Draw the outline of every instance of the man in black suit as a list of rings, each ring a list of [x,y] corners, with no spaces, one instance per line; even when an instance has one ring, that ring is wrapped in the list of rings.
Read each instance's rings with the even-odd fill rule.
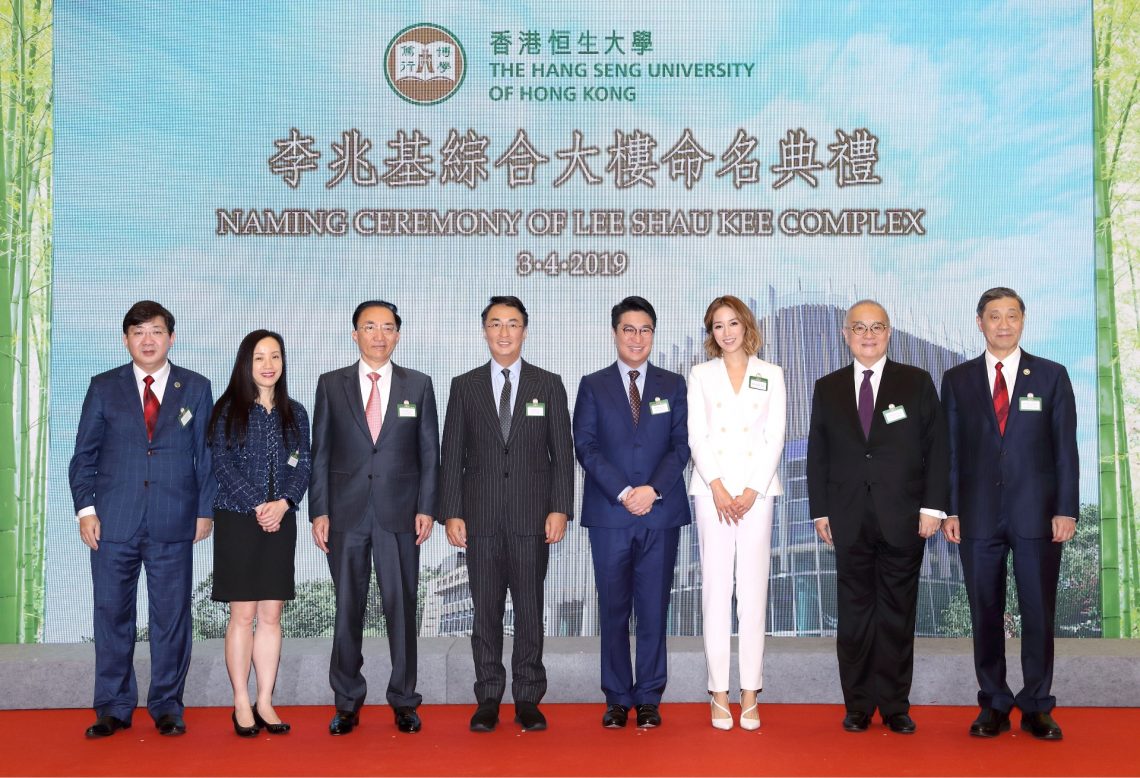
[[[810,509],[819,538],[835,547],[838,615],[837,654],[846,710],[843,728],[854,733],[866,730],[877,707],[890,730],[906,735],[916,731],[908,709],[919,575],[926,539],[937,532],[948,505],[948,449],[946,425],[931,377],[926,371],[886,359],[891,327],[886,310],[876,302],[864,299],[848,309],[843,334],[855,362],[816,381],[809,430],[807,469]]]
[[[505,595],[510,590],[514,612],[512,668],[516,720],[524,731],[545,730],[547,723],[537,704],[546,692],[546,673],[542,662],[544,585],[550,545],[562,540],[573,507],[574,455],[566,393],[560,377],[521,360],[521,349],[527,333],[528,315],[520,299],[512,296],[492,297],[480,316],[491,355],[490,362],[453,379],[449,395],[442,444],[441,511],[449,543],[465,550],[475,616],[471,640],[476,675],[475,696],[479,704],[470,722],[471,731],[488,732],[494,729],[507,678],[502,660]]]
[[[349,734],[357,724],[368,686],[361,672],[363,624],[373,564],[381,595],[391,653],[391,673],[386,696],[395,713],[395,723],[401,732],[418,733],[422,725],[418,715],[416,611],[420,545],[430,536],[436,511],[439,453],[437,412],[431,379],[427,375],[395,365],[390,359],[400,337],[401,319],[394,304],[377,300],[362,302],[354,311],[352,336],[362,356],[357,363],[319,376],[314,407],[309,505],[314,543],[326,552],[337,598],[330,676],[337,709],[328,729],[332,735]]]

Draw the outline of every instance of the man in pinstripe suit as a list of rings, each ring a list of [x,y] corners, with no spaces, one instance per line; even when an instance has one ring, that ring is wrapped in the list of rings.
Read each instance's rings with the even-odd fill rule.
[[[573,507],[574,457],[566,393],[560,377],[520,359],[528,322],[527,310],[516,296],[493,297],[482,313],[482,324],[491,355],[491,361],[452,380],[442,440],[440,516],[444,518],[449,544],[465,549],[474,609],[472,650],[476,673],[475,696],[479,704],[470,722],[471,731],[488,732],[495,728],[507,677],[502,661],[505,596],[510,590],[515,615],[512,672],[516,719],[524,731],[545,730],[547,722],[537,705],[546,691],[546,673],[542,662],[544,581],[547,569],[549,545],[561,541]]]

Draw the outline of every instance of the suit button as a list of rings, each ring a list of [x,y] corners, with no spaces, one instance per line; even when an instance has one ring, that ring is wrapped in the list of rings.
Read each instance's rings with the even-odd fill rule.
[[[149,456],[153,456],[155,452],[154,451],[153,449],[148,449],[147,454]]]
[[[149,487],[149,482],[148,480],[144,480],[144,488],[147,487]]]
[[[372,480],[373,477],[370,473],[368,476],[368,480]]]
[[[503,450],[503,454],[506,455],[510,454],[509,453],[509,448],[504,448]]]
[[[1007,452],[1004,450],[1003,449],[1000,453],[1000,457],[1005,457]]]
[[[726,432],[726,428],[725,427],[721,427],[720,429],[721,433],[725,433]]]
[[[995,485],[998,487],[1002,487],[1003,486],[1003,482],[1002,481],[998,481]]]
[[[503,477],[505,478],[509,478],[509,471],[504,471],[503,473]]]
[[[374,454],[378,453],[378,449],[374,447],[372,451],[373,455]]]
[[[865,453],[865,459],[869,460],[873,458],[871,453],[867,452],[869,453]]]
[[[717,401],[719,402],[716,402],[716,407],[719,408],[721,407],[721,402]]]

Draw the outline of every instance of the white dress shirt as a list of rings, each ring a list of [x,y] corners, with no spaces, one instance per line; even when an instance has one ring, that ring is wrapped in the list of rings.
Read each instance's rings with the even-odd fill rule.
[[[989,390],[992,397],[996,378],[996,364],[1000,361],[1002,365],[1002,373],[1007,387],[1008,397],[1011,403],[1014,396],[1014,388],[1019,371],[1020,360],[1022,352],[1019,346],[1008,356],[1000,360],[986,349],[985,354]]]
[[[491,377],[494,408],[498,411],[502,390],[506,380],[501,371],[505,368],[493,359],[490,362]],[[513,414],[518,394],[518,389],[521,372],[521,357],[505,369],[509,371],[511,383],[510,406]]]

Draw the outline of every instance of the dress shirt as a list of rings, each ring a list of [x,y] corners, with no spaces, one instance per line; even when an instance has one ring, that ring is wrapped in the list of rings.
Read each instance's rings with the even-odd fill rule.
[[[864,371],[869,369],[873,371],[870,381],[872,389],[874,403],[877,403],[877,397],[883,371],[887,359],[885,355],[871,366],[865,366],[857,361],[853,364],[855,406],[858,407],[860,389],[864,376]],[[943,519],[947,518],[947,514],[943,511],[922,507],[920,513],[936,518]],[[813,521],[820,521],[829,517],[817,517]]]
[[[391,360],[386,361],[381,367],[373,369],[362,358],[358,363],[358,372],[362,401],[362,408],[366,409],[373,385],[369,374],[375,372],[380,376],[376,383],[381,409],[381,421],[383,419],[390,396],[393,370]]]
[[[1012,405],[1014,394],[1014,388],[1019,371],[1020,360],[1022,352],[1019,346],[1013,352],[1003,359],[999,359],[987,350],[985,352],[985,359],[987,371],[989,392],[992,398],[996,377],[996,364],[1000,361],[1003,367],[1002,372],[1007,387],[1008,399]]]
[[[501,372],[504,367],[492,359],[490,365],[494,408],[498,410],[501,394],[505,380]],[[521,371],[521,357],[512,364],[506,367],[510,373],[511,385],[510,406],[513,412],[516,402]]]
[[[629,390],[629,371],[638,370],[639,374],[635,382],[642,401],[643,412],[647,403],[653,400],[646,400],[645,393],[646,376],[648,360],[637,367],[630,366],[618,358],[617,363],[623,386],[628,402]],[[623,501],[626,495],[633,489],[633,485],[627,485],[619,494],[617,498],[619,502]],[[656,499],[660,500],[662,495],[658,495]]]
[[[161,368],[149,374],[132,361],[132,367],[140,402],[140,413],[142,410],[144,393],[146,388],[144,380],[148,374],[154,379],[150,389],[161,405],[171,370],[171,363],[167,359]],[[76,513],[77,520],[83,517],[96,514],[94,506],[85,506]]]
[[[250,409],[244,444],[225,439],[225,425],[229,409],[225,409],[219,418],[210,441],[213,470],[220,487],[213,507],[243,513],[250,513],[258,505],[271,499],[286,499],[293,510],[307,489],[311,464],[307,413],[300,404],[291,400],[290,405],[297,427],[297,432],[290,430],[288,435],[283,434],[280,415],[276,407],[269,411],[256,402]],[[271,478],[273,482],[273,494],[269,489]]]

